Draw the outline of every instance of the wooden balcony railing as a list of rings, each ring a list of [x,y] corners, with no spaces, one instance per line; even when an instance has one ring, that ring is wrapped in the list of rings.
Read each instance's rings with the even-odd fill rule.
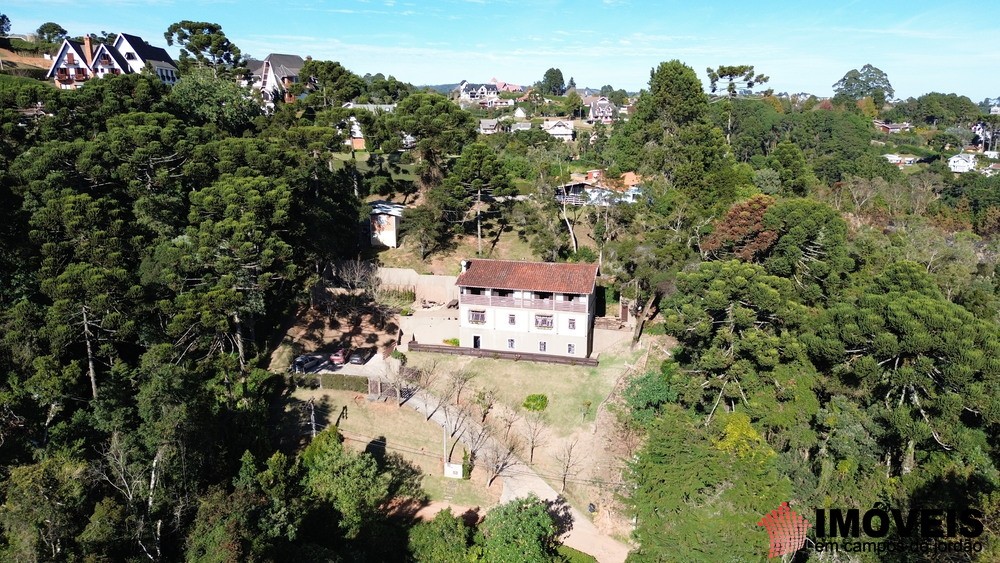
[[[588,304],[587,300],[559,301],[552,299],[538,299],[505,297],[469,294],[460,294],[460,304],[541,310],[546,310],[566,312],[577,312],[584,313],[588,312]]]

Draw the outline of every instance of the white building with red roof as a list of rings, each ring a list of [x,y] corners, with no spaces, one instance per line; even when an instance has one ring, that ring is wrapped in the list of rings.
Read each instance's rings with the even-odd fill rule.
[[[580,358],[588,357],[592,349],[593,322],[596,308],[596,290],[597,265],[584,263],[554,263],[480,259],[463,261],[462,272],[455,283],[459,288],[459,340],[462,347],[511,352],[537,353]]]

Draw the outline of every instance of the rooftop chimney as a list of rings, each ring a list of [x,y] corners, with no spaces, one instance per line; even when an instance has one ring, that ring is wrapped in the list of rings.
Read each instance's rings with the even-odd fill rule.
[[[86,66],[91,69],[93,65],[93,52],[90,35],[86,35],[83,42],[84,46],[84,54]]]
[[[470,262],[471,261],[466,260],[462,260],[461,263],[461,273],[465,273],[468,269]]]

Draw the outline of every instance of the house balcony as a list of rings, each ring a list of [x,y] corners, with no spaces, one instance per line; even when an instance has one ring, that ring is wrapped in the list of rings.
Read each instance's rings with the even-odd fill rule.
[[[460,304],[470,305],[543,310],[586,313],[588,305],[587,300],[557,301],[553,299],[538,299],[505,297],[482,295],[460,294]]]

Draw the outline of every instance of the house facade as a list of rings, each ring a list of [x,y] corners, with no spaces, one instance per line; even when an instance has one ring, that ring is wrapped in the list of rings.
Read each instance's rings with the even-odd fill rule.
[[[457,88],[459,100],[471,102],[485,101],[491,99],[499,98],[499,92],[496,84],[474,84],[463,80]]]
[[[642,197],[641,177],[633,172],[624,172],[620,178],[606,178],[604,170],[598,169],[588,171],[584,174],[571,174],[571,181],[556,188],[555,193],[555,199],[562,204],[581,206],[587,205],[604,207],[620,204],[631,204],[636,202]]]
[[[370,245],[375,246],[381,246],[391,248],[396,248],[398,244],[398,236],[403,212],[405,208],[403,205],[384,201],[375,201],[370,203],[371,210],[369,218],[370,234]]]
[[[46,76],[54,81],[59,89],[73,89],[78,88],[89,79],[122,74],[140,73],[148,67],[164,83],[174,85],[180,77],[174,62],[164,49],[150,45],[141,38],[130,34],[119,33],[113,44],[93,44],[89,36],[85,37],[83,42],[64,40]]]
[[[880,132],[893,134],[903,132],[907,132],[913,127],[908,122],[898,123],[889,123],[879,120],[873,120],[873,123]]]
[[[299,83],[299,74],[305,62],[303,58],[297,55],[271,53],[265,58],[260,66],[260,74],[258,82],[262,97],[268,107],[273,106],[275,100],[283,99],[285,103],[294,103],[294,96],[290,91],[293,84]]]
[[[549,134],[554,137],[565,142],[573,141],[574,135],[574,125],[572,121],[554,120],[545,120],[542,124],[542,129]]]
[[[129,68],[129,72],[140,73],[148,64],[155,74],[165,83],[173,85],[180,77],[176,65],[167,52],[162,48],[150,45],[140,37],[129,34],[121,33],[116,36],[113,48],[119,52]]]
[[[589,103],[588,121],[595,123],[611,124],[618,115],[618,108],[605,97],[601,96]]]
[[[462,347],[501,351],[530,353],[582,358],[590,356],[593,344],[593,323],[596,307],[597,264],[526,262],[499,260],[476,259],[463,261],[462,272],[455,283],[459,288],[459,340]]]
[[[949,158],[948,165],[950,170],[955,173],[964,173],[974,170],[976,166],[976,156],[972,154],[960,153]]]
[[[64,89],[73,89],[81,87],[93,74],[88,61],[89,51],[83,43],[65,39],[62,44],[59,51],[55,56],[46,77],[54,81],[57,88]]]
[[[500,122],[496,119],[481,119],[479,122],[478,132],[483,135],[491,135],[502,131],[500,127]]]

